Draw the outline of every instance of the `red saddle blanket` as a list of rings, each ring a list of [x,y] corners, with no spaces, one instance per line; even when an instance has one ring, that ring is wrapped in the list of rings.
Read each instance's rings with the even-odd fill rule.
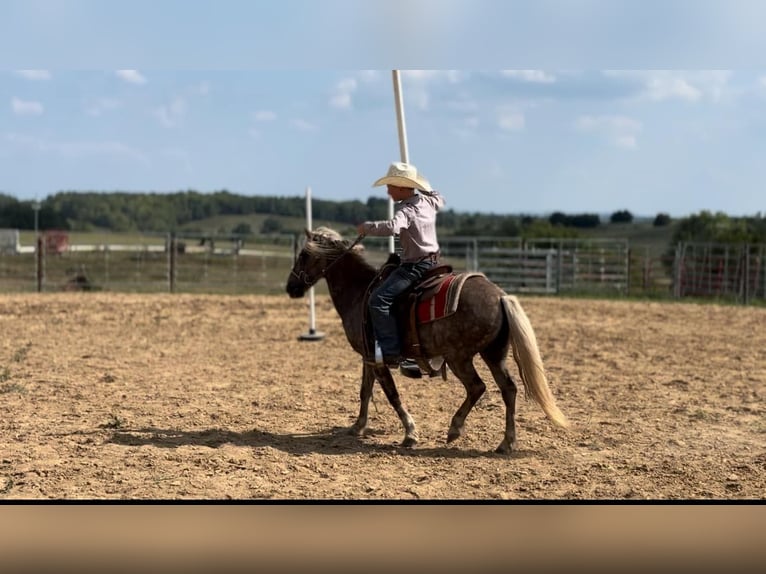
[[[438,286],[432,288],[420,295],[418,299],[416,313],[418,323],[422,324],[446,317],[454,313],[457,309],[460,293],[465,280],[469,277],[482,274],[478,273],[451,273],[444,276]]]

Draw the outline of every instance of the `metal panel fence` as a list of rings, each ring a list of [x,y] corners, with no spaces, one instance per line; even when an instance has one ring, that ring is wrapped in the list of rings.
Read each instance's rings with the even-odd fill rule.
[[[490,279],[509,292],[526,292],[544,294],[590,292],[628,293],[629,284],[629,252],[627,239],[607,239],[599,240],[495,238],[448,238],[440,241],[445,258],[464,259],[469,269],[483,272]]]
[[[703,297],[747,303],[766,300],[766,245],[681,243],[663,255],[646,248],[631,248],[627,239],[540,239],[465,237],[441,238],[442,258],[456,269],[482,272],[506,291],[514,293],[630,295],[643,295],[662,298]],[[236,237],[201,237],[165,234],[143,236],[126,245],[113,242],[69,244],[62,252],[47,252],[43,241],[38,255],[33,245],[0,254],[0,292],[23,291],[98,290],[129,292],[250,293],[282,293],[295,255],[303,237],[289,234]],[[365,237],[364,244],[369,261],[381,265],[389,255],[387,238]],[[320,281],[318,292],[325,292],[326,286]]]
[[[674,272],[674,293],[676,297],[692,296],[732,298],[747,303],[752,299],[766,299],[766,245],[758,244],[722,244],[686,242],[677,244]]]

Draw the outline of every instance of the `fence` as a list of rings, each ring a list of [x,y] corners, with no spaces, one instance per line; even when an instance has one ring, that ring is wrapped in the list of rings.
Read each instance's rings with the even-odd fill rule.
[[[484,273],[490,279],[509,292],[525,292],[546,294],[590,292],[627,293],[629,288],[629,252],[627,240],[613,239],[593,240],[497,238],[450,238],[440,241],[444,258],[465,259],[466,268]]]
[[[61,253],[49,253],[41,243],[40,249],[24,249],[18,255],[0,256],[0,291],[27,291],[96,290],[138,292],[241,293],[283,293],[286,278],[291,268],[297,239],[293,234],[257,236],[246,240],[231,236],[216,237],[193,235],[145,235],[128,244],[109,243],[71,244]]]
[[[766,300],[766,245],[679,243],[674,249],[660,255],[648,248],[632,248],[626,239],[538,239],[467,237],[446,237],[441,239],[442,258],[457,270],[479,271],[510,293],[562,294],[639,295],[663,298],[704,297],[747,303]],[[0,291],[25,291],[96,290],[136,292],[243,293],[282,293],[302,237],[289,234],[240,237],[235,236],[147,235],[127,244],[106,241],[86,244],[72,241],[60,254],[24,245],[15,253],[0,253]],[[364,241],[368,259],[375,264],[381,264],[388,257],[388,239],[368,237]],[[327,289],[320,281],[318,293]]]
[[[751,299],[766,298],[766,245],[697,243],[687,242],[678,244],[676,249],[674,291],[675,297],[694,296],[708,296],[733,298],[748,304]]]

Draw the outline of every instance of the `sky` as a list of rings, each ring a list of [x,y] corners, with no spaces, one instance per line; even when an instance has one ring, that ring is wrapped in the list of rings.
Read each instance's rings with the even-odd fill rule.
[[[0,192],[22,199],[42,199],[59,191],[210,192],[224,189],[242,195],[303,196],[309,186],[314,198],[341,201],[385,196],[385,189],[370,187],[401,154],[391,69],[400,69],[408,157],[456,211],[511,214],[602,213],[626,209],[638,217],[666,213],[677,218],[707,209],[738,216],[764,213],[766,155],[766,67],[752,58],[764,42],[758,22],[766,22],[766,9],[755,4],[760,21],[737,0],[729,0],[726,11],[714,2],[598,2],[591,0],[531,3],[558,7],[555,18],[513,1],[478,3],[496,10],[481,21],[459,0],[389,2],[361,11],[340,0],[264,2],[91,2],[87,0],[0,0],[0,93]],[[497,58],[496,45],[512,29],[515,43],[501,45],[507,57]],[[735,52],[710,49],[728,45],[733,37],[745,48]],[[224,17],[213,6],[237,7]],[[456,48],[470,40],[470,58]],[[646,37],[645,23],[654,27],[650,42]],[[593,24],[593,13],[610,25]],[[513,24],[500,29],[501,16]],[[546,34],[532,35],[530,25]],[[235,42],[247,35],[251,44]]]

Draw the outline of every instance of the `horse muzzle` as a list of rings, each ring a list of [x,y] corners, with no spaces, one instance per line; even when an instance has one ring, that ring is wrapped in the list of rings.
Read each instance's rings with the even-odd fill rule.
[[[306,291],[306,286],[303,282],[292,279],[287,282],[286,291],[290,298],[300,298],[304,296]]]

